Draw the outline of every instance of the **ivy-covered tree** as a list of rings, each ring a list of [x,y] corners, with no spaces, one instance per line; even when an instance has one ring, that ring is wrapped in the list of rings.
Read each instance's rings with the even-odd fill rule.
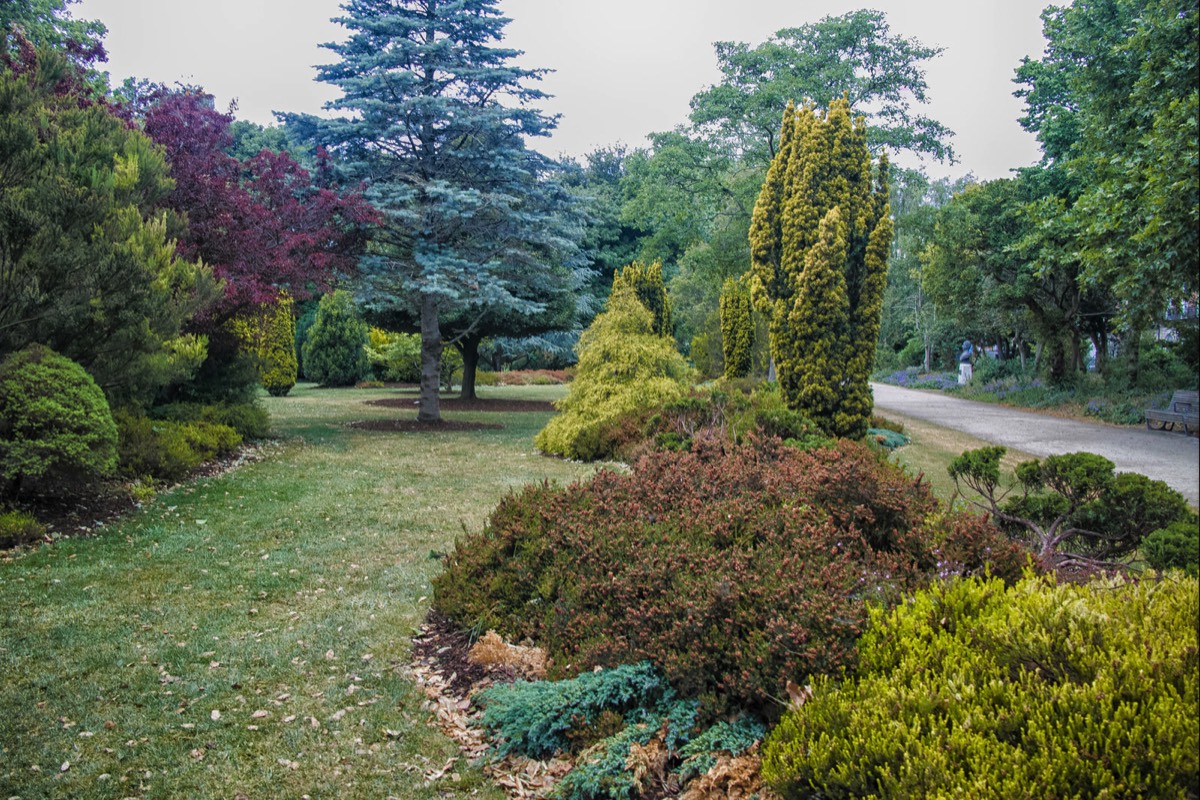
[[[739,378],[749,375],[753,364],[754,326],[749,292],[741,282],[729,277],[723,285],[720,297],[720,315],[724,364],[724,374],[726,378]]]
[[[335,148],[348,174],[368,184],[367,195],[382,217],[368,255],[361,261],[360,294],[370,309],[412,308],[422,337],[422,376],[418,420],[439,420],[438,384],[444,317],[474,310],[481,317],[494,307],[533,315],[546,307],[517,287],[556,278],[545,266],[560,258],[554,251],[568,239],[541,194],[553,164],[525,146],[526,137],[548,134],[555,121],[532,106],[545,95],[527,84],[544,72],[514,65],[519,52],[498,46],[506,22],[494,0],[351,0],[343,5],[346,14],[336,20],[350,32],[343,42],[327,45],[341,60],[319,69],[319,78],[338,87],[343,95],[328,106],[348,116],[332,121],[309,120],[319,139]],[[552,246],[530,247],[532,241]]]
[[[652,315],[654,332],[661,336],[670,336],[673,331],[671,305],[663,279],[661,262],[654,262],[648,265],[640,261],[634,261],[624,267],[614,276],[612,294],[627,290],[631,291]]]
[[[755,307],[769,318],[770,346],[786,401],[833,435],[858,438],[865,434],[872,406],[868,380],[876,349],[893,227],[888,206],[887,159],[882,156],[873,177],[864,121],[851,119],[849,105],[845,99],[835,101],[823,116],[809,106],[785,111],[778,155],[772,162],[757,203],[750,232],[751,253],[750,288]]]

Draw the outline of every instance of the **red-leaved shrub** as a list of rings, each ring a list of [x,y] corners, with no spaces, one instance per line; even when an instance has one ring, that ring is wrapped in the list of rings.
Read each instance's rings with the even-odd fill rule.
[[[786,682],[851,665],[869,602],[892,604],[940,574],[981,573],[987,563],[995,576],[1016,577],[1023,563],[1022,551],[981,521],[940,513],[929,489],[864,446],[844,441],[831,448],[803,452],[764,440],[748,447],[701,443],[688,453],[657,453],[642,459],[630,475],[603,471],[589,481],[568,487],[534,486],[501,502],[484,531],[461,539],[435,583],[434,607],[466,628],[495,628],[514,641],[530,637],[550,651],[559,674],[649,660],[664,670],[677,691],[700,700],[714,713],[740,707],[772,716],[780,709]]]

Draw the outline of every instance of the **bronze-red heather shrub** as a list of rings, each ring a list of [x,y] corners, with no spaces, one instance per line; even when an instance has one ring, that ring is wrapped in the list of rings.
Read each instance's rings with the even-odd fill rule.
[[[678,692],[701,700],[711,713],[747,708],[771,717],[778,713],[787,681],[852,666],[868,603],[892,604],[941,575],[990,573],[1015,579],[1024,563],[1023,552],[980,519],[942,513],[927,487],[864,446],[844,441],[830,448],[803,452],[766,441],[744,446],[699,444],[687,453],[655,453],[640,460],[629,475],[602,471],[589,481],[564,488],[543,484],[509,496],[497,507],[484,531],[461,539],[434,585],[434,607],[468,629],[495,628],[512,641],[530,637],[550,651],[559,675],[648,660],[663,669]]]

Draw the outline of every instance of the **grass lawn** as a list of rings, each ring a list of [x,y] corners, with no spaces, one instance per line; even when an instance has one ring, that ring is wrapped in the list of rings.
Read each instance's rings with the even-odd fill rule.
[[[467,433],[379,433],[346,428],[346,420],[396,417],[395,410],[364,405],[362,401],[397,395],[394,390],[322,390],[300,385],[287,398],[267,400],[282,445],[267,460],[172,491],[94,537],[7,555],[0,564],[0,798],[247,797],[427,798],[453,796],[502,797],[477,771],[459,761],[441,780],[426,786],[425,773],[442,769],[457,752],[451,742],[426,725],[421,696],[404,676],[410,636],[428,608],[430,580],[461,529],[476,530],[508,490],[542,478],[570,483],[592,469],[538,455],[530,442],[549,414],[447,414],[448,418],[503,422],[505,429]],[[547,397],[559,388],[484,388],[480,396]]]
[[[462,433],[380,433],[347,428],[347,420],[399,417],[396,411],[363,402],[398,395],[398,390],[321,390],[301,385],[287,398],[267,400],[281,444],[263,461],[164,493],[143,509],[90,537],[7,554],[0,562],[0,798],[259,797],[364,798],[503,797],[478,771],[459,761],[433,784],[425,781],[458,754],[451,742],[425,724],[424,699],[404,676],[411,634],[428,609],[431,579],[460,530],[477,530],[507,491],[543,478],[566,483],[590,474],[592,468],[540,456],[531,441],[548,413],[446,413],[447,418],[504,423],[504,429]],[[896,456],[949,496],[945,464],[963,450],[983,443],[915,421],[904,420],[915,442]],[[553,400],[563,387],[481,387],[480,396]]]
[[[954,503],[956,508],[969,508],[962,496],[956,497],[956,486],[947,471],[950,462],[967,450],[988,446],[990,443],[962,432],[937,426],[925,421],[890,411],[880,413],[884,418],[902,423],[912,443],[894,451],[891,460],[903,466],[914,475],[924,475],[923,479],[930,484],[935,494],[944,501]],[[1001,486],[1015,486],[1014,469],[1021,462],[1034,459],[1035,456],[1009,448],[1001,460]]]

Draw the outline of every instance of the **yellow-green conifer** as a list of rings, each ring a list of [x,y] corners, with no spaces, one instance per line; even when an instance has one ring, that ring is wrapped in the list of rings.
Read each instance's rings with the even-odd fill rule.
[[[663,278],[661,261],[656,261],[648,265],[640,261],[634,261],[617,272],[614,276],[612,294],[615,295],[625,287],[631,289],[642,304],[653,316],[653,332],[660,336],[669,336],[673,334],[673,324],[671,314],[671,307]]]
[[[754,211],[750,233],[751,258],[750,287],[755,306],[768,317],[771,352],[787,404],[811,416],[831,434],[853,438],[864,436],[871,409],[868,380],[877,338],[892,226],[887,205],[887,166],[882,159],[874,187],[864,122],[852,119],[847,99],[836,100],[823,116],[807,105],[797,110],[790,104],[785,112],[778,153],[772,163]]]
[[[247,314],[234,320],[231,324],[244,349],[254,355],[258,361],[260,383],[273,396],[285,396],[297,382],[298,364],[295,348],[295,331],[294,302],[288,293],[282,291],[275,302],[259,306]]]
[[[754,323],[752,318],[750,295],[742,283],[732,278],[728,278],[723,285],[719,300],[719,305],[725,378],[736,378],[748,376],[752,368],[754,339]]]

